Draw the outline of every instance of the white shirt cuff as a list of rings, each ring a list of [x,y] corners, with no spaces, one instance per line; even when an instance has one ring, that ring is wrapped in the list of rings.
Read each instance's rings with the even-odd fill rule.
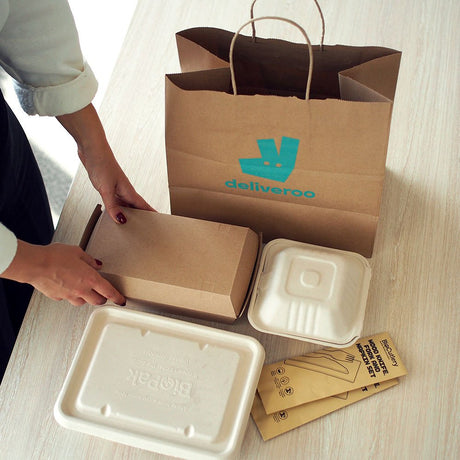
[[[8,268],[16,254],[18,244],[17,239],[13,232],[8,229],[2,224],[0,222],[0,274],[4,272]]]
[[[15,89],[22,108],[28,115],[56,116],[73,113],[89,105],[93,99],[97,91],[98,84],[92,70],[86,62],[83,71],[78,77],[66,83],[60,85],[43,87],[35,87],[15,81]]]

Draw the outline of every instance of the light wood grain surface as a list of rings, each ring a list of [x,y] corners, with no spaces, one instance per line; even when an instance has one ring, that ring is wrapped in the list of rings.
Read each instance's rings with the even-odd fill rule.
[[[460,11],[458,1],[397,0],[322,0],[327,44],[380,45],[403,51],[393,115],[381,216],[372,264],[373,273],[363,335],[389,331],[410,373],[399,385],[264,443],[251,418],[241,451],[241,459],[455,459],[460,451],[458,427],[459,279],[459,90],[458,79]],[[100,111],[113,150],[137,189],[160,211],[169,210],[164,141],[164,73],[179,72],[174,33],[185,28],[208,25],[234,31],[248,19],[251,0],[140,0]],[[61,428],[53,418],[53,407],[93,306],[76,308],[67,303],[52,301],[35,292],[0,390],[0,459],[154,459],[162,456]],[[83,170],[79,171],[69,194],[54,240],[78,244],[85,222],[98,199]],[[254,15],[275,14],[297,20],[317,44],[322,29],[313,2],[297,0],[258,0]],[[233,326],[212,325],[256,336],[266,349],[268,362],[315,350],[317,346],[255,332],[244,318]],[[263,36],[272,36],[300,41],[296,31],[283,24],[260,24],[258,31]]]

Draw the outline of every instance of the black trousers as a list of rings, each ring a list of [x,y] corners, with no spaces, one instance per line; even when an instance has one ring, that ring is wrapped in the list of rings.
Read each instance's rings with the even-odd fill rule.
[[[17,238],[34,244],[46,244],[50,243],[54,231],[48,199],[41,175],[30,145],[22,128],[0,92],[0,222],[16,234]],[[3,376],[33,290],[32,286],[0,278],[0,381]]]

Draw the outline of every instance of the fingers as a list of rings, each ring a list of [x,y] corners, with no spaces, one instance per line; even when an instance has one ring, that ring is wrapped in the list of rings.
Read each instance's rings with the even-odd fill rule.
[[[101,268],[102,262],[95,259],[83,251],[80,247],[56,243],[45,246],[37,245],[30,245],[30,254],[27,254],[26,262],[31,266],[24,281],[30,284],[39,291],[55,301],[65,300],[76,306],[80,306],[86,303],[94,305],[102,305],[108,300],[122,306],[126,304],[126,298],[119,292],[105,279],[96,271]]]
[[[114,222],[118,224],[126,224],[127,220],[120,205],[116,201],[113,197],[107,198],[102,196],[106,210],[111,217]]]
[[[86,302],[92,305],[102,305],[106,303],[107,302],[107,298],[101,295],[97,292],[93,290],[91,290],[86,296],[85,301],[86,299]]]
[[[97,283],[93,287],[94,294],[98,296],[111,301],[118,305],[122,306],[126,305],[126,300],[124,296],[118,291],[106,280],[99,275]]]
[[[93,268],[99,271],[103,264],[101,260],[95,259],[88,254],[82,250],[81,249],[81,253],[80,258],[86,263]]]
[[[82,305],[81,300],[84,303],[88,303],[92,305],[103,305],[108,299],[118,305],[123,306],[126,304],[126,298],[105,279],[96,272],[94,277],[90,282],[90,290],[89,290],[77,297],[70,300],[73,305],[80,306]],[[82,250],[80,258],[91,267],[98,270],[102,267],[102,262],[97,259],[95,259]]]
[[[69,298],[68,300],[73,306],[77,306],[78,307],[83,306],[86,302],[85,300],[79,297],[74,297],[76,298]]]
[[[88,304],[96,306],[104,305],[108,299],[97,292],[92,290],[85,293],[87,294],[82,294],[82,297],[71,297],[67,299],[70,303],[74,306],[80,307],[87,303]],[[125,306],[126,302],[121,294],[118,293],[119,297],[114,295],[111,300],[116,304],[120,306]],[[57,300],[63,300],[61,299],[54,299]],[[122,301],[118,299],[123,299]]]
[[[108,204],[106,200],[104,203],[106,210],[111,217],[114,222],[118,224],[124,224],[128,221],[122,207],[117,204]],[[139,196],[140,200],[134,200],[130,202],[125,202],[123,206],[128,206],[137,209],[145,210],[153,212],[158,212],[144,200]]]
[[[104,278],[100,277],[101,278],[98,282],[94,284],[93,288],[85,292],[82,292],[73,296],[69,296],[67,299],[73,306],[82,306],[87,303],[96,306],[105,304],[109,300],[120,306],[126,306],[126,300],[122,294],[121,294],[107,281]],[[60,298],[55,300],[61,300]]]
[[[155,209],[146,202],[141,196],[136,193],[135,192],[135,196],[133,200],[131,200],[129,204],[135,208],[144,210],[156,212],[156,209]]]
[[[123,206],[155,212],[157,211],[145,201],[135,190],[126,178],[125,183],[117,187],[117,191],[113,190],[109,192],[100,190],[101,196],[105,206],[106,210],[114,222],[120,224],[125,224],[127,220],[122,207]]]

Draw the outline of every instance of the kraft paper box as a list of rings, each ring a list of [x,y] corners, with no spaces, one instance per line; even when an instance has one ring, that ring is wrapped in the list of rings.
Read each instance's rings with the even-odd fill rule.
[[[86,252],[103,262],[101,272],[126,298],[155,304],[179,313],[227,322],[233,322],[241,313],[251,289],[251,283],[260,248],[260,237],[248,228],[146,211],[124,208],[127,224],[116,225],[105,211],[98,219],[93,229],[91,221],[83,240],[87,239]]]
[[[285,410],[281,410],[272,414],[266,414],[261,400],[258,394],[256,394],[251,412],[253,418],[264,441],[266,441],[335,411],[376,394],[384,390],[396,386],[399,382],[397,378],[391,380],[360,388],[347,392],[325,398]]]
[[[406,375],[407,371],[388,333],[381,333],[369,337],[360,339],[352,346],[340,349],[334,348],[324,348],[312,353],[292,358],[265,366],[262,371],[258,387],[258,391],[267,414],[287,409],[366,386],[394,379]]]

